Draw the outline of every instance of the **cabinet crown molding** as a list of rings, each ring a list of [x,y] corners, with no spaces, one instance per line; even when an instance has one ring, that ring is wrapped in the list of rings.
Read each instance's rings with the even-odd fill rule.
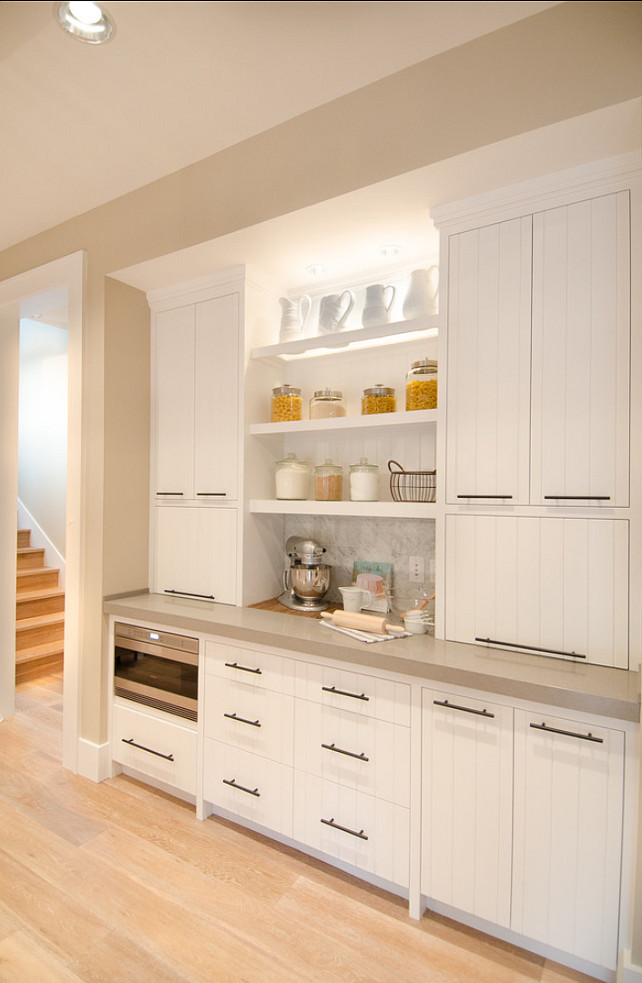
[[[147,292],[147,300],[152,311],[158,311],[210,299],[213,293],[220,293],[222,288],[228,287],[238,289],[243,283],[246,273],[246,266],[237,266],[220,272]]]
[[[639,181],[642,171],[642,158],[639,150],[630,153],[569,169],[433,208],[430,215],[437,229],[451,233],[464,230],[477,224],[514,218],[591,197],[627,189]]]

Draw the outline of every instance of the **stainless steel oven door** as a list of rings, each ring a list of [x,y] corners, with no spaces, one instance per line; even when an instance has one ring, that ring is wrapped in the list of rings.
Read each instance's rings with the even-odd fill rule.
[[[122,698],[159,709],[193,721],[197,721],[198,666],[198,640],[126,625],[116,625],[114,651],[114,693]]]

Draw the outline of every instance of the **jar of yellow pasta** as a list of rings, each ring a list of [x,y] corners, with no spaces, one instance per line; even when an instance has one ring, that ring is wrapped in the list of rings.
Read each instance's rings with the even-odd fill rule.
[[[381,384],[377,384],[376,386],[364,389],[362,399],[362,415],[391,412],[396,412],[396,394],[394,388],[387,387]]]
[[[424,359],[413,362],[406,378],[406,411],[430,409],[437,408],[437,360]]]
[[[282,422],[298,420],[302,420],[302,402],[301,389],[293,386],[283,385],[272,390],[271,411],[271,422]]]

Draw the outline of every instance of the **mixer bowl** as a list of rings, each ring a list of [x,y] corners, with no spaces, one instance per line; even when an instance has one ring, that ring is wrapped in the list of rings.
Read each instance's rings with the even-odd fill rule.
[[[325,594],[329,588],[331,566],[327,564],[315,564],[310,565],[302,564],[296,564],[289,567],[288,574],[291,588],[294,594],[303,602],[314,602],[320,600]]]

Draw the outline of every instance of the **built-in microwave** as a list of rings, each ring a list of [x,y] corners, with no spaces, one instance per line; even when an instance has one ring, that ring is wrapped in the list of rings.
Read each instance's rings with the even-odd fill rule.
[[[195,638],[123,623],[116,623],[114,638],[114,694],[124,699],[155,708],[192,721],[197,721],[198,693],[198,663],[199,641]]]

